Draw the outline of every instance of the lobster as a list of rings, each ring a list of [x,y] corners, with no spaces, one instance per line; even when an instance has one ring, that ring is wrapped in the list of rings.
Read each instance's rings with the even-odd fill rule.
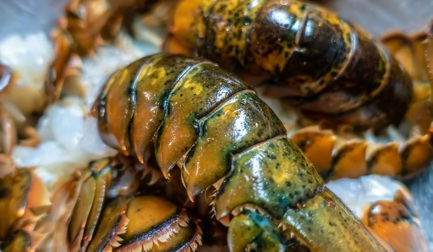
[[[166,51],[203,56],[253,82],[266,82],[265,95],[280,97],[283,104],[289,103],[307,117],[324,120],[327,127],[338,128],[338,132],[348,124],[355,131],[370,129],[377,133],[392,123],[397,124],[403,120],[406,112],[414,114],[414,105],[427,89],[413,84],[412,79],[417,82],[421,74],[419,69],[424,69],[432,60],[416,58],[411,66],[401,67],[394,57],[399,46],[390,44],[402,37],[394,34],[380,43],[359,28],[340,19],[335,15],[315,5],[299,1],[198,1],[181,1],[175,12],[171,33],[164,46]],[[431,118],[423,115],[431,113],[419,109],[415,116],[423,118],[410,122],[413,126],[424,124],[418,132],[409,134],[408,142],[400,138],[390,137],[394,142],[384,145],[372,143],[361,139],[343,138],[328,130],[318,127],[309,127],[294,133],[291,137],[318,169],[325,179],[336,179],[342,177],[357,177],[369,173],[394,176],[401,178],[411,178],[423,171],[433,157]],[[423,32],[415,36],[414,40],[420,41],[430,38],[426,51],[412,53],[417,56],[425,54],[431,58],[431,38]]]
[[[0,189],[1,193],[0,202],[0,207],[3,213],[1,217],[0,232],[0,249],[4,249],[4,251],[25,251],[36,248],[44,238],[45,234],[35,231],[35,225],[48,208],[49,204],[49,194],[47,189],[40,177],[33,173],[32,169],[25,168],[15,169],[5,176],[0,178]],[[12,163],[8,165],[16,168]],[[2,156],[2,162],[6,161]]]
[[[191,201],[198,195],[214,187],[216,191],[213,206],[215,216],[222,224],[229,225],[227,241],[231,251],[241,251],[250,246],[270,250],[284,250],[294,245],[290,241],[292,236],[297,237],[305,246],[314,251],[344,250],[359,251],[385,251],[384,247],[376,241],[346,207],[343,202],[324,186],[321,178],[296,145],[291,142],[282,123],[268,106],[247,85],[210,62],[183,56],[158,54],[143,58],[116,72],[108,79],[94,104],[92,112],[97,118],[100,135],[104,142],[128,156],[133,156],[142,163],[146,148],[153,139],[155,147],[155,157],[164,177],[169,178],[170,172],[176,164],[181,168],[182,182]]]
[[[350,137],[346,138],[335,134],[332,130],[326,129],[322,129],[317,126],[311,126],[299,130],[293,133],[290,137],[300,148],[314,165],[323,178],[327,180],[332,180],[345,177],[356,178],[366,174],[376,174],[395,177],[402,179],[409,179],[421,173],[430,163],[433,157],[433,149],[432,145],[433,131],[430,131],[423,135],[412,138],[407,141],[396,141],[384,144],[371,142],[367,140],[354,137]]]
[[[118,247],[121,240],[123,245],[117,249],[121,251],[130,251],[136,249],[167,251],[173,250],[180,251],[194,251],[201,242],[201,230],[196,219],[192,218],[187,211],[159,195],[138,195],[137,189],[132,185],[137,180],[133,180],[127,185],[123,184],[128,190],[120,190],[115,187],[125,174],[124,169],[125,165],[110,159],[103,159],[90,163],[88,168],[62,182],[60,186],[53,191],[52,203],[48,199],[48,192],[40,178],[27,168],[21,168],[0,179],[0,190],[2,194],[0,201],[0,207],[6,211],[0,218],[2,221],[0,225],[0,250],[5,251],[33,251],[37,249],[43,251],[99,251]],[[142,177],[149,177],[153,179],[154,174],[150,168],[142,171]],[[155,183],[150,180],[149,184]]]
[[[204,1],[196,0],[180,2],[174,15],[171,36],[166,42],[165,51],[177,53],[187,53],[204,57],[218,63],[221,67],[232,70],[249,79],[257,75],[256,82],[267,83],[268,94],[278,97],[289,103],[309,118],[327,120],[335,125],[348,124],[356,130],[372,128],[377,132],[389,125],[401,122],[410,104],[412,95],[412,81],[406,72],[382,45],[361,29],[341,19],[336,15],[316,5],[294,0],[226,1]]]
[[[74,77],[78,75],[76,66],[71,66],[70,62],[77,56],[82,58],[94,54],[97,47],[108,42],[115,40],[115,36],[119,31],[122,24],[131,24],[134,15],[126,15],[132,12],[147,13],[158,7],[158,1],[152,0],[132,0],[128,1],[110,0],[99,0],[95,1],[83,0],[73,0],[65,6],[65,12],[66,16],[59,19],[57,28],[52,33],[52,37],[56,57],[53,61],[48,72],[48,80],[45,86],[45,90],[51,103],[56,100],[69,88],[76,89],[79,84]],[[173,5],[174,0],[166,0],[168,6]],[[131,29],[129,25],[127,30]]]
[[[70,231],[78,231],[71,226],[75,224],[75,228],[80,227],[78,232],[78,236],[71,236],[70,239],[75,241],[74,245],[79,247],[84,250],[90,243],[101,242],[98,245],[106,246],[119,245],[115,240],[118,239],[114,236],[108,238],[113,238],[112,240],[100,239],[99,230],[94,230],[95,226],[95,221],[99,221],[97,217],[95,219],[95,211],[101,213],[101,208],[103,212],[100,216],[100,220],[104,220],[104,222],[100,222],[99,225],[103,225],[100,223],[109,224],[110,216],[106,215],[105,211],[110,211],[112,206],[110,202],[106,202],[107,204],[100,202],[99,199],[103,198],[104,193],[100,186],[97,188],[99,194],[89,195],[85,193],[80,194],[80,199],[74,207],[75,215],[72,215],[73,222],[72,220],[69,227]],[[232,220],[231,225],[232,226],[236,227],[235,223],[240,224],[242,229],[246,225],[253,229],[254,234],[249,233],[250,237],[254,236],[255,234],[259,233],[259,240],[255,239],[249,246],[254,246],[251,248],[260,249],[265,249],[264,245],[269,245],[272,243],[280,248],[294,247],[298,246],[296,243],[292,244],[287,244],[287,237],[292,234],[286,234],[287,230],[282,232],[283,235],[279,234],[275,235],[268,235],[272,233],[277,233],[281,231],[280,229],[276,230],[275,226],[277,221],[266,215],[263,217],[264,210],[259,209],[255,210],[256,209],[251,210],[251,206],[247,205],[242,213],[238,214],[242,210],[241,208],[237,209],[234,213],[238,215]],[[107,179],[108,176],[106,166],[102,170],[98,169],[92,169],[96,166],[92,165],[91,172],[87,173],[87,171],[84,176],[84,183],[89,183],[90,180],[92,180],[92,184],[94,180],[98,181],[99,185],[106,183],[104,185],[110,184],[110,179]],[[171,204],[159,198],[148,197],[149,201],[146,200],[140,196],[137,201],[130,199],[125,201],[131,202],[135,202],[139,201],[146,202],[142,205],[148,205],[149,203],[153,203],[158,206],[156,208],[159,210],[163,209],[163,205]],[[161,239],[157,238],[151,242],[147,242],[144,248],[148,248],[154,246],[156,246],[152,248],[163,249],[169,249],[164,246],[165,237]],[[237,243],[239,234],[242,230],[234,230],[234,232],[232,227],[229,237],[233,239],[230,243],[235,245],[242,250],[243,244]],[[175,224],[169,228],[170,234],[176,233],[183,228],[187,224],[182,221],[174,223]],[[187,244],[193,251],[196,246],[196,242],[198,245],[198,236],[196,231],[193,242]],[[126,208],[124,203],[125,198],[122,198],[122,209],[120,210],[121,213],[131,205],[130,202]],[[83,209],[91,211],[88,220],[86,214],[81,215]],[[81,232],[86,232],[90,229],[92,232],[96,231],[93,236],[91,235],[84,234]],[[242,236],[239,240],[246,244],[251,242],[244,239],[246,237]],[[126,238],[123,242],[119,242],[122,249],[128,241]],[[128,217],[132,220],[138,220],[137,215],[133,215]],[[199,229],[193,221],[192,226],[187,226],[194,229],[199,230]],[[160,217],[166,220],[171,218],[171,216],[164,216],[160,215]],[[178,240],[170,240],[170,244],[176,245]],[[87,192],[88,188],[81,187],[83,192]],[[91,204],[88,199],[88,197],[93,197],[93,201]],[[185,215],[182,214],[180,220],[185,220]],[[120,232],[125,231],[121,228],[114,230]],[[226,223],[228,218],[222,218],[222,221]],[[144,209],[154,214],[154,210]],[[122,223],[126,223],[124,220],[124,215],[122,215]],[[286,225],[282,225],[282,229],[288,228]],[[84,225],[81,221],[85,219],[86,224]],[[82,200],[90,204],[82,204]],[[171,205],[170,209],[175,209],[177,208]],[[102,230],[107,232],[109,231],[114,231],[106,229],[107,230]],[[76,237],[84,238],[83,241]],[[19,235],[25,236],[25,234],[21,233]],[[103,209],[100,207],[104,204],[104,208]],[[180,230],[175,225],[179,225]],[[93,249],[88,247],[88,251]],[[119,236],[125,238],[122,234]],[[66,184],[65,187],[69,186],[69,184]],[[62,198],[58,196],[57,199]],[[150,238],[156,238],[151,236],[150,236]],[[15,248],[8,248],[14,250],[14,249]],[[112,140],[110,136],[108,138]],[[83,200],[87,198],[87,201]],[[119,211],[113,211],[118,213]],[[103,237],[107,239],[107,236]],[[286,244],[283,244],[284,240]],[[166,175],[168,176],[168,171]],[[84,226],[79,226],[82,224]],[[99,178],[102,177],[102,180]],[[74,192],[78,193],[77,191]]]
[[[433,55],[433,21],[425,30],[410,36],[399,32],[393,32],[386,35],[381,39],[392,54],[396,56],[408,71],[414,82],[414,88],[413,101],[406,115],[406,122],[410,125],[409,129],[405,130],[408,140],[403,139],[399,132],[389,127],[386,132],[391,142],[384,144],[377,143],[377,137],[369,133],[365,134],[365,140],[352,137],[341,137],[328,130],[315,126],[302,129],[295,132],[291,135],[291,139],[296,143],[325,178],[333,179],[341,177],[357,177],[367,173],[372,173],[390,176],[394,176],[405,179],[413,177],[421,172],[430,164],[433,157],[433,128],[431,124],[433,120],[433,111],[431,95],[431,89],[433,82],[433,71],[432,67]]]
[[[405,202],[401,191],[396,193],[394,201],[380,201],[375,203],[369,208],[367,213],[362,220],[364,224],[368,227],[371,232],[376,232],[380,234],[379,236],[385,238],[388,242],[392,244],[396,251],[428,251],[425,241],[422,237],[423,237],[417,216],[413,214]],[[397,230],[400,232],[393,232]]]
[[[36,248],[45,237],[45,234],[35,231],[36,224],[41,217],[47,210],[47,206],[49,206],[49,193],[47,188],[39,176],[35,174],[31,168],[25,167],[18,170],[11,156],[12,150],[18,141],[18,131],[15,123],[12,117],[5,107],[7,106],[5,101],[1,101],[0,106],[0,200],[0,208],[3,214],[0,217],[0,250],[5,251],[27,251]],[[20,140],[24,144],[34,141],[30,139]]]
[[[430,144],[431,140],[431,136],[428,129],[423,131],[407,142],[403,143],[392,143],[385,146],[379,146],[363,140],[355,140],[356,143],[351,143],[340,146],[336,144],[342,139],[327,131],[323,131],[314,129],[303,130],[293,136],[295,141],[307,155],[307,156],[316,166],[319,165],[320,174],[326,178],[335,179],[341,177],[356,177],[366,173],[371,173],[395,176],[403,178],[409,178],[414,176],[424,169],[433,156],[433,149]],[[74,24],[81,24],[82,32],[90,29],[85,25],[87,18],[81,17],[82,22],[77,21],[78,16],[72,14],[78,12],[78,6],[84,6],[89,3],[82,1],[78,5],[76,0],[73,4],[70,4],[67,10],[69,23],[70,23],[68,31],[71,34],[79,33]],[[319,146],[319,142],[315,142],[318,138],[318,133],[322,139],[326,138],[328,146],[327,153],[324,160],[321,156],[310,155],[311,149]],[[363,32],[356,28],[352,33],[361,35],[363,43],[371,44],[370,48],[375,48],[384,54],[389,55],[387,51],[383,49],[383,46],[372,40]],[[72,47],[62,40],[66,36],[57,36],[58,55],[62,55]],[[58,57],[57,61],[53,64],[55,71],[60,73],[65,71],[60,67],[65,67],[65,57]],[[358,159],[357,165],[359,169],[348,168],[344,161],[341,158],[347,159],[353,156]],[[55,84],[48,87],[56,89],[47,92],[49,93],[57,93],[58,97],[60,85]],[[383,165],[385,162],[378,162],[379,159],[387,160],[393,159],[393,165]],[[175,29],[177,21],[182,22],[181,18],[176,17],[173,32],[174,37],[178,37]],[[359,62],[354,58],[359,54],[353,54],[349,62]],[[351,47],[355,52],[360,53],[362,47]],[[367,120],[374,127],[378,125],[374,120]],[[339,155],[349,151],[355,155]],[[359,117],[355,116],[356,120],[365,120],[363,116]],[[178,12],[184,10],[181,4],[178,8]],[[93,8],[88,8],[89,13],[95,12]],[[306,112],[306,116],[315,114],[317,113]],[[419,160],[413,160],[417,155],[422,158]],[[411,94],[403,92],[407,99]],[[316,7],[313,6],[310,12],[314,12]],[[116,15],[109,14],[113,16],[121,16],[119,11]],[[328,93],[331,97],[336,94],[332,90],[332,94]],[[97,35],[100,36],[101,31],[99,29]],[[332,175],[333,171],[337,171],[337,174]],[[92,46],[85,48],[93,50]],[[274,89],[275,85],[267,88]],[[80,40],[76,40],[76,44],[78,45]],[[196,53],[202,55],[198,49]],[[343,20],[341,25],[346,26]],[[394,62],[393,56],[389,58]],[[102,18],[99,23],[104,23]],[[358,102],[363,103],[361,98]],[[317,106],[318,109],[324,106]],[[370,150],[374,150],[372,155]],[[355,43],[357,46],[362,44]],[[131,2],[131,8],[134,6]],[[321,12],[325,11],[319,8]],[[399,113],[400,116],[405,113]],[[193,3],[197,4],[198,0]],[[331,13],[330,16],[335,17]],[[226,60],[222,64],[226,64]],[[395,71],[400,72],[396,68]],[[90,15],[89,18],[95,15]],[[93,36],[86,36],[89,38]],[[379,99],[383,101],[386,99]]]
[[[126,167],[131,167],[126,164],[117,165],[114,160],[102,159],[91,163],[82,176],[82,183],[79,190],[78,198],[71,214],[68,230],[68,242],[71,251],[98,251],[117,247],[118,251],[144,250],[171,251],[194,251],[201,242],[201,230],[196,220],[184,209],[179,207],[161,196],[149,194],[139,196],[135,187],[130,185],[124,187],[130,187],[129,192],[117,190],[113,186],[125,172],[120,171]],[[144,170],[142,177],[153,177],[152,173],[148,173],[150,168]],[[130,182],[135,182],[135,178]]]
[[[414,204],[414,200],[406,187],[400,182],[387,177],[375,175],[369,175],[354,179],[343,179],[336,181],[331,181],[326,185],[342,199],[361,220],[370,232],[378,239],[383,239],[390,244],[397,251],[428,251],[426,240],[423,235],[417,208]]]
[[[67,20],[64,28],[69,33],[73,40],[75,49],[80,55],[84,56],[92,53],[97,44],[101,42],[102,38],[106,39],[110,39],[117,33],[122,22],[128,22],[123,19],[128,19],[128,15],[124,15],[135,10],[142,12],[147,12],[158,1],[152,0],[132,0],[128,1],[108,0],[88,1],[90,0],[72,0],[66,7]]]

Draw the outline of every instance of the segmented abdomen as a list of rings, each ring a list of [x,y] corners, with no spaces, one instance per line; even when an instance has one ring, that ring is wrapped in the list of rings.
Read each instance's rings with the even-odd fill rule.
[[[296,132],[290,137],[293,142],[297,144],[325,180],[332,180],[344,177],[349,177],[356,178],[366,174],[376,174],[397,177],[406,179],[413,177],[421,172],[430,164],[433,157],[433,149],[432,145],[433,133],[431,131],[424,135],[412,138],[404,142],[391,142],[385,145],[358,139],[347,139],[339,137],[329,130],[324,130],[314,126],[304,128]]]
[[[94,107],[97,114],[100,133],[104,141],[127,155],[135,156],[143,161],[143,153],[149,143],[154,141],[157,161],[166,178],[175,164],[181,168],[183,182],[191,199],[213,185],[217,190],[214,209],[216,218],[221,221],[241,213],[247,217],[237,218],[237,222],[244,222],[244,218],[255,222],[264,233],[273,232],[263,226],[265,222],[253,217],[256,211],[274,227],[270,230],[282,232],[281,227],[289,228],[312,250],[338,250],[350,248],[354,251],[375,251],[383,249],[335,195],[326,188],[318,174],[296,146],[287,138],[284,126],[268,106],[263,102],[243,83],[210,62],[181,56],[158,54],[141,59],[112,75],[101,92]],[[231,238],[244,232],[242,224],[233,227],[228,239],[232,249]],[[243,236],[245,244],[254,242],[256,236]],[[289,245],[275,236],[281,246]],[[240,246],[240,241],[235,241],[234,246]]]
[[[269,87],[269,93],[287,100],[306,115],[313,118],[326,119],[339,123],[351,124],[358,128],[372,128],[381,129],[389,124],[401,121],[411,99],[412,89],[411,80],[384,47],[372,39],[369,35],[341,19],[332,13],[315,5],[293,0],[199,1],[184,1],[179,4],[174,20],[172,32],[174,36],[188,47],[194,49],[198,55],[208,58],[225,68],[240,71],[246,70],[250,74],[266,76]]]
[[[257,144],[279,136],[286,136],[286,129],[270,108],[264,104],[248,86],[223,71],[213,63],[185,57],[177,56],[156,55],[135,62],[111,77],[98,99],[99,125],[104,140],[127,155],[135,155],[140,161],[149,141],[154,139],[157,160],[166,178],[170,169],[179,162],[184,170],[183,179],[190,196],[194,196],[224,177],[230,171],[230,160],[234,154],[241,152]],[[110,132],[115,138],[107,137]]]

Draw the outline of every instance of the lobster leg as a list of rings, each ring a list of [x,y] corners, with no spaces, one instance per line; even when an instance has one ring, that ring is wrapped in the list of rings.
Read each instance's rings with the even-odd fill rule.
[[[69,227],[68,237],[71,244],[71,251],[84,251],[93,237],[96,225],[101,213],[106,194],[111,182],[111,174],[108,165],[110,160],[106,159],[92,163],[88,173],[87,172],[81,187],[80,195],[74,208],[71,221]]]
[[[126,251],[136,250],[155,251],[194,251],[201,242],[202,232],[196,220],[190,217],[189,213],[167,200],[159,196],[148,195],[142,196],[120,195],[110,195],[115,198],[110,200],[108,191],[112,184],[112,180],[118,180],[119,170],[115,171],[117,162],[110,159],[103,159],[91,163],[89,167],[83,174],[80,193],[72,212],[68,227],[69,251],[105,251],[109,250]],[[136,195],[144,192],[135,192]]]

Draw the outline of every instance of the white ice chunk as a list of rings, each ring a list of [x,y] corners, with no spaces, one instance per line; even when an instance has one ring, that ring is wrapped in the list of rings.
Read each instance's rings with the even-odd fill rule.
[[[43,33],[43,31],[37,31],[37,32],[21,36],[13,34],[0,41],[0,62],[7,65],[12,68],[13,71],[18,74],[20,80],[17,84],[21,85],[30,86],[40,90],[43,86],[46,78],[47,70],[53,59],[53,46],[47,34]]]
[[[377,201],[383,200],[392,201],[397,190],[407,191],[406,187],[400,182],[387,177],[376,175],[367,175],[369,176],[364,176],[357,179],[350,179],[346,178],[328,182],[326,186],[345,202],[348,206],[359,218],[364,214],[364,208]]]
[[[96,119],[88,116],[88,112],[83,104],[81,99],[73,97],[68,97],[51,106],[47,109],[46,114],[42,117],[38,126],[38,131],[41,137],[42,141],[36,148],[18,146],[14,149],[13,158],[19,167],[24,167],[33,166],[37,167],[37,172],[43,179],[47,183],[54,181],[61,175],[68,174],[79,168],[86,166],[90,161],[114,155],[118,153],[103,143],[99,136],[97,129],[97,123]]]

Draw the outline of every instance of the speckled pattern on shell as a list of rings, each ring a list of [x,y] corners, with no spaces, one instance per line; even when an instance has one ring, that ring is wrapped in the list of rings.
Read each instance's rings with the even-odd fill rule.
[[[215,216],[221,222],[235,212],[246,213],[248,221],[258,222],[264,234],[268,235],[286,225],[302,239],[310,249],[327,251],[331,242],[333,250],[349,249],[353,251],[382,251],[383,249],[359,221],[335,195],[324,187],[322,179],[297,146],[288,139],[286,129],[271,109],[245,84],[233,76],[209,62],[183,56],[156,54],[136,61],[111,76],[94,106],[103,139],[123,153],[140,159],[142,152],[151,141],[155,142],[157,161],[166,177],[175,163],[182,169],[182,181],[191,200],[211,186],[216,187]],[[277,239],[266,240],[264,235],[245,242],[263,246],[267,245],[287,246]],[[229,225],[229,247],[240,245],[231,239],[244,233],[243,227]],[[303,212],[312,213],[315,225],[310,227],[301,216]],[[253,218],[245,209],[256,211],[264,218]],[[328,225],[330,219],[337,223],[335,227]],[[267,223],[274,223],[269,230]],[[240,220],[235,214],[236,224]]]
[[[173,36],[199,55],[218,63],[222,67],[237,72],[247,72],[251,75],[266,76],[265,82],[268,86],[268,93],[284,99],[301,111],[308,117],[328,120],[336,124],[350,124],[356,129],[372,128],[379,130],[391,124],[400,122],[411,101],[412,93],[412,81],[405,72],[382,45],[361,29],[341,19],[333,13],[318,6],[300,1],[291,0],[227,1],[196,1],[195,5],[179,5],[179,14],[191,12],[197,14],[188,22],[184,21],[177,25],[175,16]],[[187,9],[196,7],[196,11]],[[178,27],[183,25],[192,27]]]

